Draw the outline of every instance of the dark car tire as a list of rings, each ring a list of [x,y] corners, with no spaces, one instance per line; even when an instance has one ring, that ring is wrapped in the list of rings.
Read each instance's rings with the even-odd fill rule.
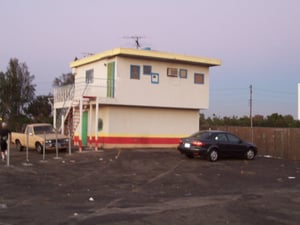
[[[15,144],[16,142],[16,149],[19,151],[23,151],[23,147],[20,142],[19,140],[16,140]]]
[[[248,160],[253,160],[255,156],[255,153],[253,149],[248,149],[245,155],[245,158]]]
[[[209,152],[208,157],[211,162],[214,162],[218,160],[218,152],[214,149],[213,149]]]
[[[36,144],[36,149],[38,153],[42,154],[43,152],[43,146],[39,143]]]

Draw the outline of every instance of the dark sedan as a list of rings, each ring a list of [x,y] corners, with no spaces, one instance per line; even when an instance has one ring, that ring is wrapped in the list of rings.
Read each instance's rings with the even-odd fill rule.
[[[190,158],[194,158],[195,156],[199,156],[207,158],[211,161],[216,161],[220,158],[231,157],[235,157],[244,158],[250,160],[254,159],[257,153],[257,147],[253,144],[245,142],[235,135],[225,131],[211,130],[207,130],[205,131],[200,131],[186,138],[182,138],[178,146],[178,150],[183,154]]]

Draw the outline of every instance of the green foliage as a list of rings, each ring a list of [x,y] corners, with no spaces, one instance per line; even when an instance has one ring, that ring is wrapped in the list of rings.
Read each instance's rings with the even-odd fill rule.
[[[58,87],[71,84],[74,84],[75,80],[74,74],[70,73],[66,73],[68,74],[62,74],[61,76],[54,79],[53,84],[54,87]]]
[[[49,102],[52,97],[53,99],[53,96],[49,94],[50,95],[44,96],[37,96],[34,100],[29,103],[27,110],[27,115],[30,115],[32,123],[33,122],[39,123],[41,122],[48,123],[52,123],[52,110],[51,106]]]
[[[18,59],[11,59],[9,62],[6,73],[4,73],[4,77],[2,74],[1,82],[1,86],[2,92],[1,91],[2,107],[2,112],[4,118],[22,116],[27,107],[29,102],[34,98],[35,94],[35,85],[32,83],[34,79],[34,75],[30,75],[27,65],[24,63],[19,63]]]
[[[298,120],[294,120],[293,116],[289,115],[285,115],[284,117],[283,115],[276,113],[271,114],[265,117],[261,115],[256,115],[252,117],[253,126],[258,127],[278,127],[295,128],[299,128],[300,126],[300,121]],[[234,116],[230,117],[226,117],[226,116],[222,118],[215,115],[213,115],[211,119],[211,117],[205,118],[204,114],[200,114],[200,120],[201,128],[203,129],[207,129],[211,127],[218,126],[250,126],[251,124],[250,117],[246,116],[240,117]]]
[[[0,115],[1,119],[8,122],[8,125],[11,130],[20,130],[23,125],[24,124],[32,122],[49,122],[51,118],[51,106],[46,97],[39,96],[35,99],[35,89],[36,85],[33,83],[35,76],[31,75],[26,64],[24,63],[19,63],[18,59],[10,59],[7,69],[6,73],[0,72]]]

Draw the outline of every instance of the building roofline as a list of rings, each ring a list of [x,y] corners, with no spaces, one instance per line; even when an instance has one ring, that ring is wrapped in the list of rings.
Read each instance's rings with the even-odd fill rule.
[[[189,56],[187,55],[162,52],[151,50],[140,49],[122,48],[116,48],[100,53],[96,54],[77,60],[70,63],[70,68],[74,68],[87,64],[95,62],[100,60],[118,56],[136,57],[145,58],[149,58],[159,60],[174,61],[195,64],[210,66],[220,66],[221,64],[221,60],[217,59],[208,58],[202,57]]]

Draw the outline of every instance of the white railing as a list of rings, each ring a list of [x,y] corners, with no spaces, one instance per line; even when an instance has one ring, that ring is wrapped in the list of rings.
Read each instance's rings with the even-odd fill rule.
[[[107,90],[109,87],[115,94],[115,91],[114,82],[108,82],[108,80],[103,78],[94,78],[94,82],[92,83],[86,83],[85,80],[80,80],[78,81],[74,84],[57,87],[54,88],[54,103],[59,104],[57,103],[62,103],[59,105],[61,105],[66,102],[71,101],[75,99],[79,99],[84,96],[89,96],[105,98],[107,97],[110,98],[114,96],[106,96],[108,95]],[[114,86],[108,87],[108,83]],[[66,106],[66,104],[63,105]]]
[[[71,85],[67,85],[59,87],[55,87],[54,90],[54,101],[55,103],[60,102],[64,102],[68,101],[73,100],[74,96],[75,89],[75,85],[73,84],[69,84]]]
[[[62,116],[66,118],[71,108],[75,102],[79,105],[79,100],[83,97],[97,97],[102,100],[100,102],[115,101],[114,96],[108,96],[107,90],[108,86],[107,85],[111,85],[109,94],[113,93],[115,96],[115,82],[108,82],[108,80],[103,78],[95,78],[92,83],[86,83],[84,79],[77,80],[75,84],[58,87],[54,87],[54,108],[59,109],[59,113],[57,114],[56,121],[56,127],[61,127],[61,120]]]

